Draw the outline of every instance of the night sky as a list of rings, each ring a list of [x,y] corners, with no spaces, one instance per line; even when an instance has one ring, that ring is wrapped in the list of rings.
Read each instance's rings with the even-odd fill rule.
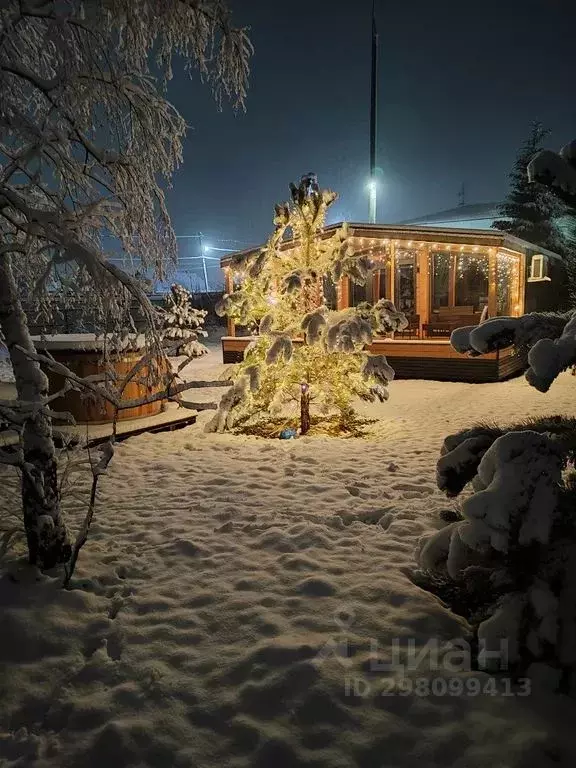
[[[465,181],[467,203],[497,201],[505,195],[510,165],[533,120],[538,119],[551,129],[550,146],[556,149],[576,136],[575,49],[576,7],[574,0],[486,0],[478,4],[459,0],[377,0],[377,15],[380,38],[378,162],[384,176],[377,221],[393,222],[457,206],[460,186]],[[370,40],[371,0],[291,0],[285,4],[268,0],[229,0],[236,25],[248,26],[255,49],[246,112],[235,113],[228,103],[219,113],[207,87],[177,71],[168,94],[190,124],[183,163],[169,195],[169,207],[177,234],[206,233],[206,243],[232,239],[231,247],[262,242],[271,229],[273,203],[287,198],[287,184],[309,171],[317,172],[321,186],[333,188],[341,195],[330,220],[367,220],[366,182],[368,171]]]

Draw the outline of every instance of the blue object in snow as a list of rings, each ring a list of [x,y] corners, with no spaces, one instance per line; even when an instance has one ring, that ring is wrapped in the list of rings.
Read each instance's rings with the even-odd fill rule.
[[[297,435],[297,431],[291,428],[286,428],[281,431],[279,437],[281,439],[291,439],[295,438]]]

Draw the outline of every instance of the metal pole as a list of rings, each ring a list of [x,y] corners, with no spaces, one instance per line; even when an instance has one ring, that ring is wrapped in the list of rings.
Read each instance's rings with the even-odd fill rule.
[[[369,223],[376,223],[377,193],[376,166],[377,116],[378,54],[378,36],[376,24],[375,4],[375,0],[373,0],[372,7],[372,26],[371,87],[370,110],[370,171],[369,194]]]
[[[201,252],[202,262],[205,286],[205,292],[209,294],[209,286],[207,270],[206,265],[206,261],[204,247],[202,237],[203,237],[201,232],[198,234]]]

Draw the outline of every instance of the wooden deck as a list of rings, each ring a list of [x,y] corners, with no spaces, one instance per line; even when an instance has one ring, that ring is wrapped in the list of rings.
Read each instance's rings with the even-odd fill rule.
[[[375,339],[368,349],[374,354],[385,354],[394,370],[398,379],[421,379],[445,381],[459,381],[475,383],[484,383],[500,381],[515,376],[524,370],[524,362],[510,348],[478,357],[471,357],[455,352],[448,339],[420,340],[405,340]],[[223,363],[235,363],[242,361],[244,350],[251,339],[247,337],[227,337],[222,338]]]
[[[118,422],[117,427],[117,442],[146,433],[155,433],[178,430],[195,423],[198,411],[183,407],[179,407],[176,403],[169,403],[160,414]],[[111,424],[77,424],[73,425],[57,425],[54,431],[68,438],[74,438],[91,446],[99,444],[108,440],[111,434]]]

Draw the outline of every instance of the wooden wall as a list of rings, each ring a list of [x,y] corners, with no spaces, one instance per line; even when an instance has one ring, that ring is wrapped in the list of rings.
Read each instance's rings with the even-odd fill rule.
[[[548,259],[548,276],[552,279],[548,281],[528,282],[530,267],[530,257],[527,261],[526,273],[524,310],[526,313],[565,310],[571,308],[572,304],[569,297],[568,288],[568,280],[566,270],[562,262],[555,259]]]
[[[524,361],[508,349],[478,357],[469,357],[456,352],[447,341],[394,341],[383,339],[375,339],[368,349],[372,354],[385,354],[398,379],[420,379],[444,381],[461,381],[475,383],[496,382],[521,373],[525,368]],[[222,338],[223,359],[226,364],[241,362],[243,358],[243,352],[250,340],[248,337]]]

